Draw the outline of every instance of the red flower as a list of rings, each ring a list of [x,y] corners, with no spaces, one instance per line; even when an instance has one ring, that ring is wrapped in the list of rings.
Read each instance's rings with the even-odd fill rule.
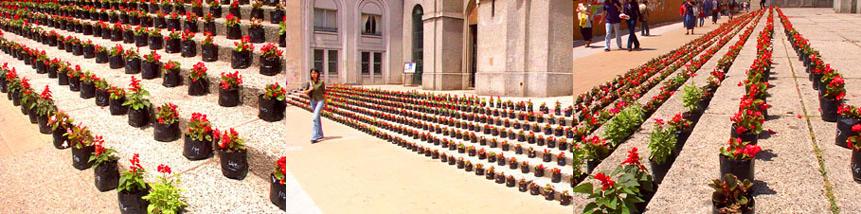
[[[44,89],[40,95],[41,99],[46,100],[51,100],[52,98],[52,94],[50,90],[48,85],[46,85]]]
[[[757,145],[753,145],[749,144],[745,146],[742,152],[744,154],[752,158],[756,157],[756,154],[761,151],[761,147]]]
[[[157,169],[159,173],[160,172],[166,174],[171,174],[171,170],[169,166],[162,164],[160,164]]]
[[[130,91],[135,92],[139,92],[141,89],[140,82],[142,82],[134,77],[136,76],[131,76]]]
[[[98,156],[104,153],[105,149],[103,146],[103,144],[104,140],[103,140],[102,136],[95,136],[94,141],[94,152],[95,156]]]
[[[635,147],[630,150],[629,150],[628,154],[627,159],[622,162],[622,165],[630,164],[633,165],[637,165],[637,166],[641,165],[640,160],[638,153],[638,149]]]
[[[603,173],[598,173],[593,177],[596,179],[602,182],[602,190],[605,191],[608,189],[613,187],[615,183],[611,178]]]
[[[861,124],[857,124],[853,125],[851,129],[852,129],[852,132],[857,133],[861,133]]]

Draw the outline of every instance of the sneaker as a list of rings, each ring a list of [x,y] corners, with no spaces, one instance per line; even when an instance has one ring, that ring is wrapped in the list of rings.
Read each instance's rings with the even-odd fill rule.
[[[611,50],[609,48],[605,48],[604,50],[605,52],[609,52]]]

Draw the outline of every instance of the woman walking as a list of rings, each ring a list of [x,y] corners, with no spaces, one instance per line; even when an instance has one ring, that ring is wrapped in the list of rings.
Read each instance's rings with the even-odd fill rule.
[[[697,7],[696,5],[697,11],[697,15],[699,23],[699,27],[703,27],[705,18],[706,17],[705,12],[704,2],[697,2]]]
[[[641,36],[648,36],[650,35],[649,30],[648,18],[650,13],[648,7],[648,2],[647,0],[643,0],[639,7],[641,27]]]
[[[694,34],[694,28],[696,25],[696,19],[694,15],[694,10],[695,6],[694,5],[693,0],[686,0],[682,6],[683,21],[686,29],[686,34],[684,35]]]
[[[628,17],[626,21],[628,28],[629,32],[628,43],[627,45],[628,51],[636,50],[640,50],[640,44],[637,38],[636,33],[636,23],[639,18],[639,5],[636,0],[627,0],[624,6],[624,12]]]
[[[312,118],[312,130],[311,143],[313,144],[319,142],[323,137],[323,132],[320,119],[320,115],[324,107],[325,103],[324,95],[325,93],[325,82],[320,79],[320,74],[319,70],[315,69],[310,69],[310,75],[311,81],[306,84],[306,90],[303,92],[308,95],[310,100],[310,107],[313,113]]]
[[[593,19],[592,6],[589,0],[582,0],[578,5],[577,9],[580,31],[580,32],[587,47],[591,47],[592,37],[593,39],[592,32],[592,25]]]

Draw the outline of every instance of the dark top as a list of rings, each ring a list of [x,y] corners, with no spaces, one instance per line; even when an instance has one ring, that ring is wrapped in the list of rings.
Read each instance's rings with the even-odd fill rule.
[[[619,8],[621,5],[618,0],[608,0],[603,3],[603,8],[605,12],[605,19],[607,23],[614,24],[620,23],[620,19],[619,17],[620,13]]]
[[[324,98],[325,89],[325,85],[323,81],[319,81],[315,82],[312,81],[306,84],[306,88],[310,88],[311,90],[309,94],[309,96],[311,100],[316,101],[323,100]]]
[[[693,17],[694,15],[694,5],[691,4],[687,2],[684,3],[685,11],[685,15]]]
[[[638,20],[640,15],[639,10],[639,4],[636,2],[629,2],[624,5],[624,13],[629,16],[630,16],[630,19],[628,20],[634,20],[634,21]]]

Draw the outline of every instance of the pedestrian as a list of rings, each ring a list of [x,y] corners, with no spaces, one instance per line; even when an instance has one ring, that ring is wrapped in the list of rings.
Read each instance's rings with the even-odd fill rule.
[[[308,95],[310,102],[310,107],[312,111],[312,130],[311,143],[313,144],[321,141],[323,137],[323,133],[320,116],[325,104],[324,93],[325,95],[325,83],[320,77],[320,71],[313,67],[310,71],[310,82],[307,83],[305,87],[304,93]]]
[[[736,0],[730,0],[729,7],[729,13],[728,11],[729,20],[732,20],[734,16],[735,11],[737,10],[738,4]]]
[[[712,9],[711,13],[713,25],[714,23],[715,25],[720,15],[720,2],[717,0],[705,0],[712,2]]]
[[[623,49],[622,48],[621,36],[619,31],[620,25],[620,13],[622,8],[621,3],[617,0],[605,0],[603,6],[604,11],[605,31],[606,32],[605,39],[605,51],[610,51],[610,42],[612,38],[611,34],[615,34],[617,45],[619,49]]]
[[[695,6],[694,5],[693,0],[688,0],[683,3],[682,8],[682,12],[684,25],[686,29],[686,34],[684,35],[694,34],[694,28],[696,24],[696,20],[694,14],[694,10]]]
[[[626,3],[624,5],[624,12],[627,16],[627,24],[629,32],[628,43],[627,45],[628,51],[636,50],[640,50],[640,44],[637,38],[636,33],[636,24],[639,17],[639,5],[637,0],[626,0]]]
[[[580,32],[586,44],[585,47],[591,47],[592,37],[593,39],[592,32],[592,27],[593,17],[592,6],[589,0],[582,0],[578,5],[577,11],[578,15],[579,22]]]
[[[639,14],[641,26],[641,36],[650,36],[649,28],[648,19],[650,13],[648,7],[648,2],[647,0],[643,0],[641,4],[639,6]]]
[[[712,0],[704,0],[703,3],[703,10],[704,14],[706,17],[710,17],[713,10],[714,5]]]
[[[704,7],[702,2],[697,2],[696,10],[697,16],[699,23],[699,27],[703,27],[704,23],[705,15]]]
[[[766,0],[760,0],[760,8],[765,8],[766,2]]]

